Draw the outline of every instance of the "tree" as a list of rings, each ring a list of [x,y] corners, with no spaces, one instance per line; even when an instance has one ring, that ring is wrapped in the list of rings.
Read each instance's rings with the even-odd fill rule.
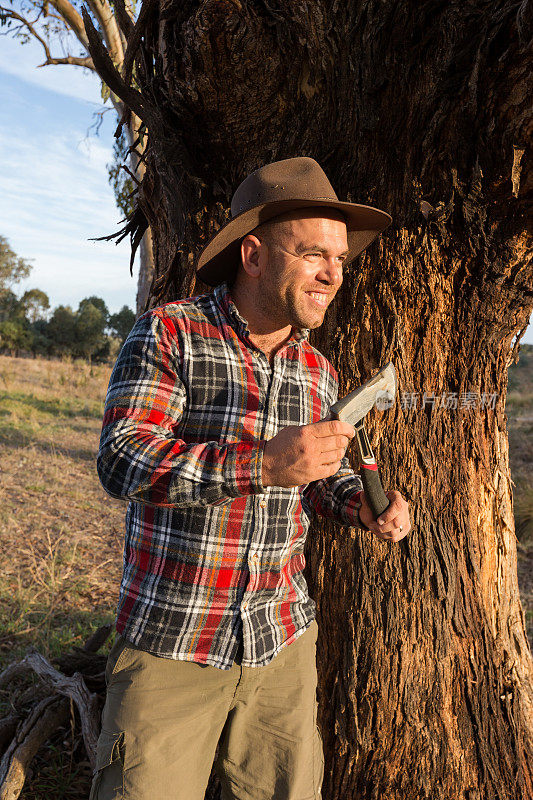
[[[121,346],[123,344],[135,322],[135,315],[131,309],[126,305],[124,305],[119,312],[110,316],[109,321],[109,326],[112,332],[119,338]]]
[[[105,334],[108,313],[105,303],[98,298],[89,298],[80,302],[75,322],[74,333],[75,345],[73,354],[89,359],[95,356],[105,357],[109,348],[109,342]]]
[[[77,341],[76,332],[76,315],[70,306],[65,306],[61,305],[55,308],[47,327],[47,335],[52,343],[53,352],[59,355],[71,355],[75,346]]]
[[[23,311],[21,307],[21,304],[15,293],[6,289],[2,291],[0,288],[0,321],[9,320],[23,316]]]
[[[4,236],[0,236],[0,296],[11,290],[12,286],[27,277],[31,273],[32,266],[29,261],[18,256],[11,248],[8,241]]]
[[[115,69],[87,15],[85,25],[96,70],[146,126],[150,139],[140,197],[153,234],[156,258],[152,305],[208,290],[194,278],[194,256],[227,216],[232,190],[252,169],[272,160],[298,155],[313,156],[323,166],[340,196],[389,210],[395,222],[346,274],[334,309],[310,338],[339,371],[341,394],[356,387],[390,359],[396,365],[402,402],[369,420],[370,436],[380,461],[385,485],[399,489],[410,501],[414,531],[395,547],[373,540],[364,532],[318,521],[307,538],[308,582],[318,605],[319,718],[326,759],[323,799],[533,799],[533,702],[530,653],[519,596],[505,414],[508,365],[516,359],[532,308],[533,246],[527,221],[532,199],[530,42],[531,20],[526,2],[415,3],[411,0],[288,0],[284,2],[171,0],[144,3],[128,52],[137,66],[135,87]]]
[[[48,295],[43,291],[39,289],[32,289],[25,292],[19,300],[23,313],[30,322],[34,323],[39,320],[45,319],[50,306]]]
[[[7,30],[23,42],[33,39],[43,47],[45,58],[40,67],[52,65],[69,65],[96,71],[88,49],[88,42],[79,10],[82,4],[78,0],[8,0],[6,5],[0,5],[0,25],[6,26]],[[135,0],[88,0],[87,5],[94,23],[103,37],[115,66],[121,70],[127,80],[131,80],[135,72],[131,57],[128,53],[128,41],[136,41],[135,24]],[[144,158],[146,142],[143,126],[138,116],[130,111],[121,98],[109,90],[104,81],[102,85],[102,97],[104,102],[109,98],[117,114],[119,122],[116,135],[120,136],[121,130],[125,131],[127,146],[123,144],[115,150],[116,156],[130,161],[130,169],[123,166],[131,177],[129,181],[121,180],[116,174],[122,165],[111,169],[118,207],[129,214],[127,196],[141,181],[145,173]],[[135,250],[140,247],[140,263],[137,294],[137,309],[140,314],[145,308],[153,274],[153,257],[150,231],[145,216],[133,214],[133,223],[136,233],[140,232],[139,224],[145,228],[135,241]],[[108,238],[118,238],[121,234],[116,234]],[[127,225],[125,235],[131,229]],[[130,270],[133,263],[133,252]]]
[[[32,336],[28,326],[24,324],[24,319],[19,318],[17,319],[7,319],[0,322],[0,351],[7,351],[12,355],[16,355],[17,351],[22,350],[30,349],[32,344]]]
[[[42,319],[38,319],[31,325],[33,340],[31,349],[34,356],[51,356],[54,352],[54,343],[50,336],[50,327],[48,322]]]
[[[85,298],[80,301],[78,309],[78,314],[83,313],[87,306],[92,306],[98,310],[101,314],[106,325],[108,321],[109,316],[109,312],[106,304],[104,300],[96,296],[90,296],[92,297]]]
[[[123,131],[117,139],[116,137],[113,147],[113,163],[108,166],[108,175],[114,191],[116,201],[119,208],[125,217],[129,217],[134,213],[135,207],[134,200],[135,186],[131,177],[123,170],[122,165],[126,162],[128,154],[128,146]]]

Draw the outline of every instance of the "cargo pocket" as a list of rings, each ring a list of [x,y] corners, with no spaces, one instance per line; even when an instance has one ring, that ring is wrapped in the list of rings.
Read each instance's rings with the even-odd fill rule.
[[[324,773],[324,760],[322,736],[317,725],[314,746],[314,766],[315,770],[314,781],[314,791],[316,800],[321,800],[321,791]]]
[[[314,772],[313,776],[314,786],[314,794],[315,800],[321,800],[321,790],[324,773],[324,762],[323,743],[321,733],[318,724],[318,703],[315,699],[314,723],[315,729],[315,733],[313,745],[313,764]]]
[[[96,762],[89,800],[123,800],[124,796],[123,740],[124,742],[124,732],[109,733],[102,731],[99,737],[97,745]]]

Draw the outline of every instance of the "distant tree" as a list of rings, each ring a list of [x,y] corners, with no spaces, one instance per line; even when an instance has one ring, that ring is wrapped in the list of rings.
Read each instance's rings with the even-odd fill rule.
[[[31,350],[33,339],[31,331],[22,317],[21,319],[7,319],[0,322],[0,351],[7,352],[14,356],[19,350]]]
[[[6,237],[0,235],[0,295],[11,290],[13,285],[25,278],[30,274],[32,267],[31,263],[27,260],[20,257],[12,250]]]
[[[64,355],[71,354],[76,345],[76,326],[77,316],[70,306],[59,305],[54,311],[47,327],[47,334],[52,343],[52,352],[59,355]]]
[[[48,322],[50,303],[48,295],[38,288],[27,290],[19,299],[11,288],[15,283],[28,276],[32,268],[28,261],[17,256],[4,236],[0,236],[0,351],[13,354],[20,350],[30,350],[35,355],[65,355],[100,360],[108,358],[112,343],[106,332],[110,322],[110,315],[105,300],[94,295],[81,300],[75,313],[70,306],[61,305],[55,308]],[[125,306],[120,312],[114,315],[112,328],[123,341],[135,321],[135,314]]]
[[[106,325],[109,318],[109,312],[105,301],[101,298],[94,296],[90,296],[92,297],[85,298],[80,301],[78,308],[78,314],[82,313],[87,305],[91,305],[98,309],[102,314],[104,318]]]
[[[98,298],[90,298],[81,301],[75,321],[74,337],[75,335],[74,355],[89,358],[95,357],[100,358],[105,357],[109,349],[109,341],[105,333],[108,314],[106,304]]]
[[[0,290],[0,321],[11,320],[17,317],[20,317],[23,312],[21,308],[20,302],[15,293],[8,289]]]
[[[24,315],[30,323],[34,323],[38,320],[45,319],[50,306],[49,296],[43,291],[39,289],[32,289],[25,292],[19,300],[19,305]]]
[[[48,356],[53,354],[54,350],[53,342],[50,337],[49,324],[45,319],[37,319],[31,326],[32,334],[33,336],[32,351],[35,356]]]
[[[124,342],[132,327],[135,321],[135,313],[125,304],[120,311],[110,316],[109,319],[108,326],[120,341],[121,347]]]

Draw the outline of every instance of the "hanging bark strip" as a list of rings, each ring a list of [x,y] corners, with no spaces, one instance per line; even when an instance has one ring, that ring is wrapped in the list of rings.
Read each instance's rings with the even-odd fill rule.
[[[400,401],[381,420],[376,413],[368,426],[386,487],[399,489],[409,500],[415,529],[394,548],[361,532],[316,520],[308,538],[308,583],[319,608],[319,715],[326,760],[323,800],[387,798],[391,800],[528,800],[533,797],[533,703],[531,661],[516,577],[516,548],[505,412],[508,367],[515,359],[533,307],[531,46],[532,20],[529,2],[470,0],[460,4],[387,0],[268,0],[161,0],[145,25],[136,58],[137,102],[147,109],[150,144],[141,202],[154,239],[155,273],[151,302],[157,304],[207,290],[195,280],[194,259],[212,233],[227,219],[232,191],[251,170],[268,161],[298,155],[314,156],[326,171],[340,197],[384,208],[395,222],[346,274],[334,308],[310,338],[339,371],[341,393],[354,388],[390,359],[398,370]],[[105,63],[103,45],[93,35],[90,52],[96,65]]]

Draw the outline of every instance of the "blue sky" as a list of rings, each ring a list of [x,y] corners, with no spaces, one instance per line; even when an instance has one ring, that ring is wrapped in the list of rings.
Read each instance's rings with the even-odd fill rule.
[[[88,130],[94,120],[94,112],[102,108],[99,79],[89,71],[68,65],[35,68],[43,59],[41,47],[35,43],[21,44],[8,36],[1,36],[0,41],[0,142],[3,156],[0,174],[0,235],[7,237],[17,254],[33,261],[31,276],[15,288],[18,293],[34,287],[44,290],[49,296],[52,308],[63,303],[76,308],[82,298],[92,295],[103,297],[112,313],[126,304],[134,310],[138,269],[136,262],[132,278],[129,273],[129,240],[116,245],[112,242],[90,242],[89,238],[106,235],[117,230],[121,219],[107,176],[106,165],[112,161],[113,132],[116,126],[116,117],[112,109],[106,114],[98,136]],[[533,327],[531,323],[522,341],[533,344]]]
[[[66,65],[35,68],[43,59],[41,47],[31,43],[24,45],[3,35],[0,39],[0,139],[3,158],[0,173],[0,234],[6,237],[17,254],[32,261],[33,268],[29,278],[14,287],[17,293],[35,287],[44,290],[49,296],[52,307],[65,303],[76,308],[82,298],[92,295],[103,297],[112,313],[126,304],[134,309],[138,266],[131,278],[129,272],[129,240],[117,245],[112,242],[92,242],[88,239],[117,231],[121,218],[107,176],[106,164],[112,161],[113,132],[116,126],[116,115],[112,110],[105,114],[99,136],[87,132],[94,120],[94,112],[102,107],[99,80],[87,70]]]

